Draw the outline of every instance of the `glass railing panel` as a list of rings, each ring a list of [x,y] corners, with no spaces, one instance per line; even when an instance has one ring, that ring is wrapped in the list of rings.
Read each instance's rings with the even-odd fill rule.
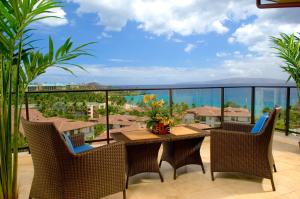
[[[291,95],[290,99],[291,99],[290,103],[291,109],[290,108],[289,126],[289,130],[292,132],[300,133],[300,103],[298,95],[297,90],[296,88],[292,88],[291,91]]]
[[[264,113],[272,111],[274,107],[279,106],[282,108],[281,114],[279,116],[276,124],[276,128],[282,130],[286,129],[285,128],[286,104],[286,97],[287,89],[285,88],[264,88],[258,87],[260,88],[256,88],[255,101],[255,120],[256,120]]]
[[[173,90],[173,114],[176,120],[177,124],[186,124],[200,128],[205,129],[203,128],[219,127],[221,123],[221,89],[217,88],[215,89],[179,89]]]
[[[251,88],[225,88],[224,91],[224,121],[227,122],[251,123]]]
[[[122,132],[136,130],[145,129],[147,122],[149,119],[150,103],[154,101],[158,101],[162,100],[163,103],[161,109],[166,112],[170,114],[169,97],[169,90],[138,90],[134,91],[109,91],[109,127],[111,133],[118,132]],[[152,100],[151,96],[155,97]],[[152,101],[149,101],[151,97]]]

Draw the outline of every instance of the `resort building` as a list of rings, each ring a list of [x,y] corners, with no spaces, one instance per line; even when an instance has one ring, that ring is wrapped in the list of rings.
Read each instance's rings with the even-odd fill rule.
[[[110,115],[109,118],[109,129],[117,129],[131,126],[138,125],[143,126],[147,120],[147,118],[145,117],[141,117],[129,115],[121,115],[117,114],[119,115]],[[102,116],[97,119],[96,120],[98,124],[106,124],[106,116]]]
[[[124,106],[125,110],[128,112],[134,112],[135,111],[141,113],[145,111],[142,107],[138,106],[138,105],[126,103]]]
[[[79,87],[79,85],[68,84],[56,83],[46,83],[42,84],[33,84],[29,85],[27,90],[30,92],[37,91],[48,91],[63,90],[67,90],[78,89]]]
[[[98,118],[99,118],[99,114],[98,110],[100,109],[104,109],[106,107],[105,103],[104,103],[91,102],[87,103],[87,109],[88,107],[87,114],[89,119]]]
[[[85,138],[93,138],[94,136],[94,126],[98,124],[97,123],[82,121],[76,121],[64,118],[58,117],[50,117],[48,118],[44,117],[42,113],[36,109],[29,109],[30,121],[37,122],[53,122],[57,129],[60,133],[66,133],[72,135],[74,135],[79,133],[83,133],[85,136]],[[26,118],[26,111],[23,109],[21,113],[22,117]],[[20,125],[20,132],[24,135],[24,131],[22,125]]]
[[[187,110],[185,115],[183,116],[182,121],[184,123],[200,123],[205,124],[211,127],[216,127],[220,126],[221,122],[221,109],[217,107],[205,106],[201,107],[198,107]],[[245,123],[250,123],[251,115],[248,109],[243,108],[239,108],[227,107],[224,110],[224,121],[231,121]]]

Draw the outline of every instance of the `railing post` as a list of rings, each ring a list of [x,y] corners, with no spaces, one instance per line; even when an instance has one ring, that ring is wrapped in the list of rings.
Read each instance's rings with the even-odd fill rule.
[[[25,104],[26,116],[26,120],[29,121],[30,120],[29,115],[29,110],[28,99],[28,95],[26,92],[24,98],[25,96]]]
[[[171,89],[169,89],[169,97],[170,111],[170,115],[172,118],[173,114],[173,90]]]
[[[109,104],[109,94],[107,89],[105,92],[105,97],[106,113],[106,126],[107,140],[107,144],[111,143],[110,142],[109,129],[110,126],[109,123],[109,106],[108,108]]]
[[[223,126],[224,120],[224,116],[225,102],[224,90],[225,90],[223,86],[221,89],[221,126]]]
[[[286,96],[286,114],[285,119],[286,117],[285,128],[285,135],[288,136],[289,134],[290,118],[290,87],[287,87]]]
[[[254,124],[255,122],[255,95],[256,91],[255,93],[256,90],[254,86],[252,87],[251,88],[251,124]]]

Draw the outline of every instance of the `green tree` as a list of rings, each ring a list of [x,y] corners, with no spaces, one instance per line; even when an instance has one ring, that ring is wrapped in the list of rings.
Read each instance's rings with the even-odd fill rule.
[[[101,134],[106,130],[106,126],[102,124],[99,124],[95,126],[95,137],[99,136]]]
[[[270,113],[272,110],[268,107],[264,107],[262,111],[264,113]]]
[[[121,106],[125,104],[126,102],[126,100],[124,96],[115,95],[111,95],[113,96],[110,96],[110,102],[111,100],[114,104],[121,105]]]
[[[185,112],[185,111],[189,109],[189,108],[188,104],[187,104],[183,102],[179,103],[177,103],[173,106],[173,110],[176,115],[178,115],[179,118],[181,118]]]
[[[236,103],[232,101],[228,101],[223,105],[226,107],[241,108],[239,107],[241,106]]]
[[[43,53],[33,46],[32,31],[32,24],[38,21],[46,18],[53,17],[51,10],[61,6],[60,2],[53,0],[0,0],[0,93],[0,130],[1,134],[0,139],[0,168],[1,172],[0,177],[0,199],[14,199],[18,198],[18,186],[17,182],[18,170],[18,142],[20,137],[19,132],[21,105],[24,93],[28,85],[38,76],[46,72],[46,69],[50,67],[56,67],[72,73],[68,66],[75,66],[81,68],[80,66],[69,62],[80,56],[89,54],[83,48],[90,44],[85,44],[74,47],[71,39],[67,39],[56,51],[51,37],[49,37],[49,43],[48,52]],[[14,118],[14,123],[11,122],[11,118]]]

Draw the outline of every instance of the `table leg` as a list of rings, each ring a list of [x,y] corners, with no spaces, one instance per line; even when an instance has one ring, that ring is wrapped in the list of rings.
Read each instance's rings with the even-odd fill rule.
[[[128,187],[128,178],[137,174],[147,172],[153,172],[158,173],[161,181],[162,183],[164,180],[162,174],[160,173],[159,166],[158,161],[157,163],[159,148],[160,150],[161,143],[145,143],[143,144],[126,146],[127,158],[126,172],[127,174],[126,187]]]
[[[160,163],[160,165],[162,161],[166,161],[170,164],[171,164],[174,170],[173,177],[175,181],[176,178],[176,170],[181,167],[187,165],[192,164],[196,164],[201,166],[203,173],[205,173],[205,169],[203,163],[200,153],[200,150],[204,137],[200,137],[202,138],[197,138],[189,139],[163,143],[163,154]]]

